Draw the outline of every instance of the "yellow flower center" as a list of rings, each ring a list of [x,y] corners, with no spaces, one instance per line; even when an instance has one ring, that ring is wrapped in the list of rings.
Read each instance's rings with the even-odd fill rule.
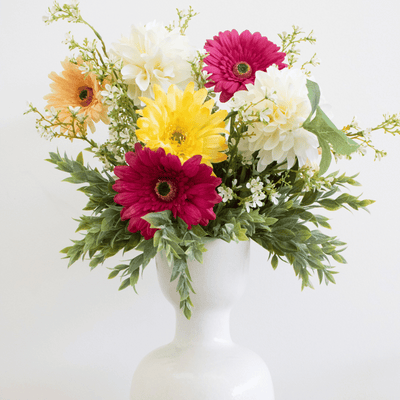
[[[180,145],[186,140],[186,136],[181,130],[177,129],[175,129],[170,138],[173,141],[178,143],[178,145]]]

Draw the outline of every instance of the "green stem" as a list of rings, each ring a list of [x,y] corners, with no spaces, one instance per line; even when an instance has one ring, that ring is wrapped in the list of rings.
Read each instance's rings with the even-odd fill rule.
[[[82,22],[91,28],[94,33],[98,38],[100,41],[102,45],[102,49],[106,57],[108,58],[108,54],[107,53],[105,44],[102,38],[98,32],[94,29],[94,27],[89,24],[89,23],[82,19]]]

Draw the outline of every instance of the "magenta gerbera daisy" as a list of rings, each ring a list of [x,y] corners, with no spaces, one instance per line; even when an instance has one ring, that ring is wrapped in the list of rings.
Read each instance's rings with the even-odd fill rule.
[[[221,102],[226,102],[239,90],[246,90],[246,84],[250,83],[254,83],[256,70],[266,71],[271,65],[276,64],[280,70],[288,66],[282,62],[287,54],[278,51],[281,49],[258,32],[252,34],[247,30],[243,32],[239,35],[236,30],[219,32],[219,36],[214,36],[213,40],[206,40],[205,48],[209,55],[203,59],[207,66],[202,69],[212,74],[205,86],[210,87],[215,85],[214,92],[221,92],[220,99]]]
[[[121,211],[121,220],[129,219],[128,230],[132,232],[140,231],[146,240],[152,238],[157,229],[150,228],[150,224],[141,218],[149,213],[170,210],[175,218],[179,217],[187,224],[190,230],[192,225],[200,224],[204,226],[216,218],[213,206],[223,200],[216,192],[216,187],[221,184],[221,179],[212,175],[213,169],[205,164],[201,164],[201,156],[195,155],[182,164],[180,160],[176,155],[166,154],[164,148],[158,148],[155,152],[149,148],[143,148],[138,142],[135,146],[135,152],[126,153],[125,158],[128,165],[115,167],[114,172],[118,179],[112,188],[118,193],[113,200],[124,207]]]

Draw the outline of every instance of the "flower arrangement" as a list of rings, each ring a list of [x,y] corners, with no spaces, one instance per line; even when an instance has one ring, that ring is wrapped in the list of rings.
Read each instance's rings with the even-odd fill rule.
[[[178,21],[168,26],[154,22],[141,26],[132,26],[130,33],[107,49],[100,34],[81,16],[78,2],[62,5],[55,2],[43,20],[48,24],[61,19],[88,26],[96,38],[78,43],[69,32],[65,42],[73,55],[61,62],[62,73],[50,73],[51,93],[46,95],[47,105],[44,114],[30,103],[27,112],[37,114],[36,127],[43,137],[85,141],[89,146],[86,150],[102,162],[102,171],[84,164],[82,153],[75,159],[52,152],[49,161],[70,175],[66,181],[76,184],[89,200],[84,210],[92,214],[80,216],[77,231],[84,232],[83,238],[62,250],[71,265],[80,258],[89,257],[92,269],[121,251],[126,253],[135,248],[140,254],[112,269],[109,278],[122,277],[121,289],[136,286],[141,272],[158,252],[164,250],[171,268],[171,281],[176,280],[183,314],[190,319],[193,305],[190,295],[193,291],[187,260],[202,261],[205,236],[228,241],[253,240],[268,251],[272,267],[276,270],[279,260],[291,264],[303,287],[312,287],[310,277],[315,271],[320,281],[335,283],[331,262],[346,263],[342,255],[344,243],[317,228],[330,228],[327,217],[314,213],[314,209],[322,208],[331,211],[343,208],[366,209],[373,201],[356,197],[346,192],[348,185],[359,185],[354,176],[328,171],[332,160],[344,157],[350,160],[355,153],[364,154],[367,148],[373,149],[376,160],[387,154],[373,146],[370,133],[380,130],[394,134],[400,133],[399,115],[385,115],[382,123],[373,128],[361,129],[355,119],[340,131],[320,107],[320,90],[309,69],[319,64],[315,55],[300,66],[298,44],[315,42],[312,32],[307,36],[296,26],[291,33],[279,34],[280,47],[259,33],[229,31],[221,32],[205,42],[204,51],[194,51],[185,34],[190,21],[196,14],[191,7],[186,12],[178,10]],[[103,144],[96,141],[96,126],[100,121],[108,125],[109,137]]]

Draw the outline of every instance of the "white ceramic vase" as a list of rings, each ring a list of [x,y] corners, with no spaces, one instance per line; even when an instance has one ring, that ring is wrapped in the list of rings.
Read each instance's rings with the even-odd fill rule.
[[[203,253],[203,264],[193,262],[188,265],[193,282],[193,287],[196,293],[191,295],[194,306],[191,319],[187,320],[179,308],[179,295],[176,291],[176,281],[170,282],[171,270],[167,263],[166,258],[159,254],[156,257],[158,279],[163,293],[176,310],[176,331],[174,341],[153,351],[142,360],[134,374],[132,382],[130,400],[274,400],[273,387],[269,371],[263,360],[252,351],[232,342],[230,334],[229,319],[232,306],[243,294],[247,281],[249,262],[249,242],[227,243],[218,239],[213,239],[206,242],[207,253]]]

